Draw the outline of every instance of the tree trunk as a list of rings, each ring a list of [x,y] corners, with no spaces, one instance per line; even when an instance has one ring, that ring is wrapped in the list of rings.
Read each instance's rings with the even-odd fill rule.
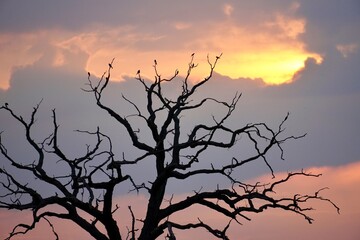
[[[160,152],[156,156],[156,162],[157,178],[154,183],[150,191],[150,196],[147,208],[147,211],[142,230],[140,235],[138,239],[141,240],[151,240],[155,239],[160,234],[153,231],[158,227],[158,225],[161,219],[159,217],[159,210],[164,197],[167,182],[167,178],[164,178],[164,170],[165,172],[164,165],[165,158],[164,143],[160,141],[156,149]]]
[[[110,220],[106,222],[105,226],[109,239],[110,240],[120,240],[122,239],[120,233],[118,226],[116,221],[112,219],[110,219]]]
[[[148,203],[147,210],[146,218],[145,218],[143,227],[140,235],[138,239],[141,240],[155,240],[161,233],[153,231],[158,227],[158,225],[161,220],[159,216],[159,211],[165,192],[166,185],[166,181],[162,182],[164,183],[159,184],[159,186],[154,186],[151,190],[151,195]]]

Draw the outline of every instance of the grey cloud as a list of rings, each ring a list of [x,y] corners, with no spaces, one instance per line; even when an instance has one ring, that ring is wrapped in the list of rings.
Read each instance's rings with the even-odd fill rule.
[[[259,86],[259,82],[248,79],[242,79],[234,80],[215,74],[214,79],[206,86],[198,91],[200,97],[207,96],[216,97],[222,100],[230,100],[237,91],[244,93],[233,116],[227,123],[231,126],[241,126],[249,122],[267,122],[275,128],[289,110],[291,114],[287,127],[289,134],[299,135],[305,132],[310,133],[307,137],[299,141],[292,142],[285,146],[285,152],[288,159],[285,163],[276,158],[272,160],[276,170],[286,170],[315,165],[332,165],[359,160],[360,152],[350,143],[356,143],[359,132],[356,127],[360,115],[358,105],[358,96],[346,91],[341,94],[329,94],[332,89],[331,84],[341,87],[344,82],[337,82],[335,77],[330,79],[320,78],[333,65],[325,62],[323,66],[316,66],[309,62],[306,74],[296,82],[287,86],[271,87]],[[64,134],[64,145],[70,149],[76,146],[81,150],[86,142],[76,143],[68,139],[73,139],[73,129],[94,129],[98,125],[107,133],[114,137],[114,141],[118,144],[116,150],[119,157],[124,150],[128,157],[134,156],[134,152],[128,150],[131,146],[123,129],[111,119],[108,115],[97,108],[92,96],[80,90],[85,86],[87,74],[81,71],[74,73],[66,73],[61,68],[51,70],[44,67],[40,64],[19,70],[13,75],[12,86],[1,98],[8,102],[19,112],[29,113],[34,105],[43,98],[42,109],[38,125],[41,129],[39,135],[44,136],[50,131],[50,109],[56,108],[59,116],[59,123]],[[144,107],[144,93],[142,88],[136,80],[130,78],[123,82],[111,84],[106,94],[108,103],[125,115],[133,113],[134,109],[120,98],[122,94]],[[183,120],[186,125],[184,129],[190,128],[195,122],[211,121],[211,114],[218,116],[222,111],[215,106],[209,105],[206,111],[199,111],[193,112],[188,116],[184,116]],[[204,159],[216,156],[221,160],[228,159],[239,153],[236,149],[232,151],[222,152],[211,151]],[[260,162],[258,166],[249,166],[249,170],[243,173],[244,178],[267,171],[265,167]],[[175,95],[176,91],[180,91],[180,82],[163,90],[170,95]],[[2,121],[1,130],[5,130],[9,127],[13,129],[13,122]],[[135,174],[140,178],[150,166],[146,166]],[[140,135],[145,141],[149,141],[146,136]],[[345,63],[336,66],[346,67]],[[332,74],[338,70],[334,68]],[[328,94],[318,94],[323,92]]]
[[[5,0],[0,3],[0,30],[8,32],[25,32],[44,29],[50,29],[57,28],[77,31],[91,28],[98,24],[112,27],[124,25],[132,25],[140,27],[142,32],[162,32],[167,23],[180,22],[190,22],[194,24],[199,24],[213,22],[226,19],[223,9],[225,2],[233,5],[235,10],[232,14],[231,19],[241,25],[245,26],[252,22],[261,24],[273,17],[275,13],[288,10],[293,1],[286,2],[277,0],[271,1],[234,1],[222,2],[213,0],[209,1],[202,0],[200,1],[166,1],[162,0],[148,1],[121,1],[111,0],[107,1],[85,0],[63,1],[50,0],[46,1],[42,0],[25,1],[13,0]]]
[[[309,49],[313,51],[318,51],[323,54],[325,54],[330,51],[338,44],[347,44],[355,42],[359,44],[360,32],[360,2],[356,0],[346,0],[341,2],[334,0],[326,1],[328,0],[318,0],[316,1],[302,1],[298,13],[307,19],[306,33],[302,37],[306,42]]]
[[[292,84],[276,87],[273,88],[275,93],[281,92],[288,96],[304,96],[302,97],[310,96],[314,97],[325,96],[329,97],[332,96],[359,94],[360,90],[360,83],[359,79],[360,75],[360,70],[357,66],[360,61],[360,51],[354,53],[345,58],[337,51],[333,50],[326,55],[324,62],[320,64],[316,64],[315,60],[311,59],[308,59],[305,64],[305,68],[301,70],[297,74],[297,79]]]
[[[117,19],[121,21],[124,15],[123,12],[124,6],[114,6],[108,1],[104,3],[102,2],[90,0],[60,1],[45,1],[41,0],[29,1],[5,1],[1,3],[0,14],[1,18],[0,29],[7,31],[29,31],[52,28],[61,28],[78,30],[95,22],[108,21],[111,23],[111,17],[108,11],[111,10],[111,6],[118,9]],[[129,2],[125,4],[127,9],[132,11],[134,7],[133,1]]]
[[[111,26],[115,26],[132,24],[136,25],[140,24],[153,28],[157,25],[170,20],[176,21],[183,20],[199,20],[200,17],[211,15],[213,20],[217,18],[218,14],[214,14],[219,8],[220,4],[215,1],[197,1],[195,4],[193,1],[171,2],[161,0],[148,2],[149,1],[97,1],[93,0],[57,1],[52,0],[48,1],[39,0],[29,1],[15,1],[2,1],[0,4],[0,29],[7,31],[27,31],[51,28],[63,28],[73,30],[77,30],[89,27],[96,23]]]

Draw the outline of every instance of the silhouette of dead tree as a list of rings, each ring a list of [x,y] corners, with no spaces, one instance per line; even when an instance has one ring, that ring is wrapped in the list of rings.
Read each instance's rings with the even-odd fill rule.
[[[264,162],[273,176],[274,171],[268,159],[268,152],[273,149],[279,149],[279,157],[283,159],[283,143],[289,140],[301,138],[305,136],[285,136],[284,126],[288,118],[288,113],[275,130],[264,123],[250,123],[235,129],[227,127],[226,122],[233,113],[242,94],[236,93],[231,101],[227,102],[209,97],[194,101],[197,90],[205,86],[213,76],[214,70],[221,56],[212,61],[208,57],[209,75],[193,85],[189,80],[193,69],[197,67],[193,53],[184,78],[180,78],[178,69],[170,78],[163,78],[158,72],[158,62],[154,60],[155,80],[151,82],[144,79],[138,70],[135,78],[143,88],[146,96],[145,111],[126,96],[121,97],[134,108],[135,112],[131,117],[138,117],[151,132],[152,144],[142,142],[138,136],[139,132],[130,121],[130,116],[125,116],[103,102],[103,96],[109,84],[114,60],[109,65],[108,69],[98,82],[92,81],[88,72],[88,86],[85,91],[93,94],[98,107],[111,116],[116,123],[125,128],[134,148],[141,151],[140,155],[130,160],[124,158],[117,160],[113,151],[113,144],[109,136],[101,132],[99,128],[94,131],[77,131],[95,139],[95,144],[87,146],[86,153],[73,159],[60,148],[58,134],[59,126],[57,122],[56,111],[52,110],[53,129],[51,134],[39,143],[34,139],[32,131],[40,104],[35,106],[28,121],[14,111],[7,102],[0,109],[9,113],[12,119],[24,127],[26,140],[37,154],[37,158],[30,164],[26,164],[20,159],[15,159],[5,146],[0,136],[0,151],[3,157],[17,171],[30,173],[39,181],[52,187],[56,191],[51,195],[43,194],[40,188],[23,183],[18,176],[5,167],[0,168],[2,193],[0,197],[0,208],[12,210],[27,210],[32,212],[32,222],[28,224],[20,223],[10,233],[8,239],[20,234],[25,234],[36,226],[39,221],[44,220],[50,225],[56,239],[60,239],[50,219],[54,218],[70,220],[99,240],[118,240],[126,237],[121,234],[114,214],[120,207],[114,201],[114,188],[124,182],[130,182],[134,190],[147,192],[148,199],[146,213],[141,219],[128,207],[131,224],[128,228],[126,239],[152,240],[167,234],[168,239],[176,239],[176,232],[191,229],[205,229],[211,235],[220,239],[228,239],[227,232],[231,224],[236,223],[240,224],[241,220],[250,220],[247,213],[259,213],[269,208],[281,209],[304,217],[311,224],[313,220],[307,212],[313,209],[304,204],[313,199],[331,203],[339,212],[339,208],[330,200],[321,196],[321,189],[313,194],[307,195],[296,194],[292,196],[278,197],[274,192],[278,186],[297,176],[318,178],[321,174],[314,174],[303,171],[290,173],[284,178],[268,184],[251,184],[238,180],[235,171],[251,162],[260,161]],[[175,201],[165,200],[169,180],[181,182],[202,175],[218,175],[228,180],[230,184],[228,188],[217,187],[210,191],[203,190],[191,192],[186,198]],[[203,160],[201,155],[210,148],[224,149],[233,148],[239,139],[250,142],[255,154],[242,159],[235,157],[224,160],[220,167],[212,164],[207,168],[196,168],[197,163]],[[196,218],[193,222],[183,223],[174,221],[172,216],[195,205],[200,205],[229,219],[224,228],[220,229],[210,225],[205,219]],[[226,110],[222,117],[212,117],[212,124],[195,124],[189,132],[182,132],[181,116],[192,111],[203,108],[209,101]],[[155,180],[137,184],[131,175],[125,173],[124,166],[136,166],[143,161],[153,161],[156,172]],[[44,166],[44,162],[50,157],[67,166],[68,171],[55,176],[49,175]],[[182,80],[180,94],[175,98],[169,98],[163,90],[164,83]],[[48,206],[60,206],[64,211],[53,211]],[[217,136],[223,136],[220,141]]]

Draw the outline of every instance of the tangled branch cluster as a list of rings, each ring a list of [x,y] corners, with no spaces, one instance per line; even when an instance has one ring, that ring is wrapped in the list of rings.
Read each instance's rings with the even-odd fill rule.
[[[123,100],[133,107],[135,114],[124,116],[102,101],[110,80],[113,60],[100,80],[95,83],[88,74],[88,87],[85,91],[93,94],[98,107],[110,115],[119,125],[125,129],[134,147],[142,152],[134,159],[116,158],[113,151],[113,144],[110,137],[99,130],[78,132],[92,137],[96,140],[93,146],[88,145],[84,155],[71,159],[59,146],[58,126],[55,109],[52,110],[53,132],[38,144],[32,135],[32,129],[35,123],[35,117],[40,104],[33,109],[29,122],[25,120],[6,104],[0,108],[7,111],[14,120],[24,127],[26,140],[37,153],[37,158],[30,164],[24,164],[9,153],[0,136],[0,153],[16,170],[31,173],[36,179],[53,187],[56,191],[50,196],[43,195],[41,190],[22,182],[13,174],[4,167],[0,169],[0,173],[7,180],[0,183],[2,188],[7,193],[0,195],[0,208],[32,211],[33,220],[31,224],[18,224],[12,231],[7,239],[19,234],[24,234],[33,229],[42,218],[49,223],[56,239],[60,239],[49,219],[57,218],[70,220],[99,240],[123,238],[113,213],[120,207],[113,201],[115,187],[128,180],[136,191],[145,191],[148,197],[147,212],[142,218],[136,217],[131,207],[128,207],[131,219],[131,226],[127,227],[127,239],[155,239],[167,232],[168,239],[176,239],[176,232],[194,228],[205,228],[211,235],[220,239],[229,239],[226,233],[233,222],[241,224],[241,220],[250,220],[247,213],[259,213],[269,208],[278,208],[303,216],[310,224],[313,220],[307,213],[312,207],[303,207],[304,203],[314,199],[329,202],[338,210],[337,206],[329,199],[321,197],[320,193],[323,189],[311,195],[296,194],[288,197],[275,197],[275,188],[296,176],[311,177],[321,176],[302,171],[290,173],[283,179],[269,184],[248,184],[237,179],[235,170],[255,161],[261,161],[265,163],[274,177],[274,171],[267,157],[270,150],[277,148],[280,153],[280,158],[283,159],[283,143],[291,139],[297,139],[305,136],[284,136],[284,125],[288,118],[288,113],[276,129],[272,129],[265,123],[250,123],[235,130],[226,126],[226,122],[234,112],[241,95],[237,93],[230,102],[221,101],[211,97],[204,98],[198,101],[194,100],[197,90],[205,85],[213,76],[214,70],[221,55],[211,61],[208,56],[209,75],[193,85],[190,81],[191,72],[197,67],[192,54],[187,71],[183,78],[179,95],[175,99],[167,97],[163,89],[165,83],[175,81],[180,78],[178,69],[170,78],[164,78],[159,74],[156,61],[154,60],[155,80],[151,82],[144,79],[139,70],[135,78],[142,85],[146,95],[145,112],[130,99],[122,95]],[[168,191],[168,182],[172,180],[180,182],[200,175],[219,175],[231,182],[229,188],[217,188],[210,191],[201,190],[175,202],[171,201],[164,205]],[[225,149],[233,147],[239,138],[248,141],[254,150],[254,154],[245,158],[231,157],[218,166],[211,165],[207,168],[197,168],[197,163],[203,160],[203,153],[210,148]],[[226,216],[229,220],[223,229],[217,229],[199,218],[187,223],[175,222],[173,216],[180,212],[185,211],[195,205],[200,205],[218,214]],[[211,102],[226,110],[222,117],[212,117],[212,124],[197,124],[183,137],[181,116],[191,111],[203,108]],[[131,175],[125,173],[124,166],[134,166],[143,161],[154,161],[156,175],[155,180],[136,184]],[[68,167],[68,172],[54,176],[45,171],[44,164],[50,156]],[[142,142],[138,136],[139,132],[132,123],[129,117],[136,117],[142,120],[151,133],[152,143]],[[59,205],[65,211],[61,212],[46,210],[49,205]],[[227,140],[218,140],[219,135],[227,136]]]

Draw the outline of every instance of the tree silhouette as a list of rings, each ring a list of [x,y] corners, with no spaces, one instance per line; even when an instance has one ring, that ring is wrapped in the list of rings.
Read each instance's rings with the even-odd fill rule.
[[[103,102],[103,98],[106,90],[109,85],[113,62],[109,63],[108,68],[99,81],[93,81],[89,72],[87,88],[83,90],[93,95],[98,107],[111,116],[113,120],[125,129],[134,149],[138,150],[139,155],[131,159],[115,156],[112,139],[98,128],[94,131],[77,131],[95,139],[95,144],[87,146],[86,153],[75,158],[68,156],[60,147],[58,134],[59,126],[57,122],[56,111],[52,110],[53,127],[50,135],[39,143],[34,137],[32,131],[40,104],[35,106],[28,121],[17,113],[6,102],[0,109],[8,112],[12,119],[24,127],[26,140],[36,152],[36,159],[31,163],[25,163],[20,159],[16,159],[7,149],[0,136],[0,151],[4,159],[9,164],[0,168],[1,184],[0,208],[31,211],[33,219],[30,224],[21,223],[15,226],[7,239],[11,238],[19,234],[25,234],[36,226],[39,221],[43,220],[49,223],[56,239],[60,238],[50,220],[54,218],[71,220],[98,240],[140,239],[145,240],[155,239],[165,235],[169,239],[176,239],[176,233],[183,230],[203,228],[211,235],[220,239],[228,239],[227,234],[230,225],[240,223],[241,220],[250,220],[248,213],[259,213],[269,208],[280,209],[300,215],[310,223],[314,220],[307,214],[312,208],[305,204],[310,200],[318,200],[328,202],[338,209],[332,201],[319,195],[322,189],[310,195],[297,194],[280,198],[274,192],[278,186],[297,176],[310,177],[321,176],[303,171],[290,173],[284,178],[268,184],[257,183],[252,185],[239,180],[235,171],[253,161],[263,161],[273,176],[274,172],[268,160],[268,154],[273,148],[279,151],[279,158],[283,159],[283,151],[282,144],[288,140],[301,138],[305,136],[285,136],[284,125],[288,118],[288,113],[274,130],[265,123],[250,123],[235,129],[228,127],[226,123],[233,113],[242,94],[236,93],[230,102],[226,102],[210,97],[199,99],[195,97],[198,89],[203,88],[211,78],[221,55],[211,61],[208,56],[209,75],[193,85],[189,80],[193,69],[197,67],[192,53],[185,76],[181,78],[178,70],[169,78],[164,78],[159,74],[156,59],[154,62],[155,80],[151,82],[142,77],[139,70],[135,77],[144,90],[146,101],[144,105],[140,106],[127,97],[121,96],[134,110],[134,114],[126,116]],[[114,200],[114,191],[117,186],[125,182],[131,185],[131,191],[144,192],[148,198],[145,216],[136,216],[132,208],[128,206],[131,224],[123,234],[113,214],[120,208]],[[210,190],[201,189],[188,194],[185,198],[174,200],[168,187],[170,181],[181,183],[199,176],[220,176],[228,181],[228,187],[218,186]],[[207,167],[199,167],[199,162],[204,161],[203,153],[210,149],[229,149],[244,141],[253,148],[252,154],[244,158],[235,156],[230,159],[223,159],[221,163],[211,164]],[[185,223],[174,220],[173,216],[196,205],[200,205],[217,214],[227,217],[228,221],[222,230],[210,225],[206,220],[195,217],[194,221]],[[224,116],[212,116],[212,123],[204,123],[194,124],[188,132],[183,132],[181,117],[203,108],[210,102],[224,109]],[[147,182],[138,183],[131,174],[127,173],[127,167],[136,167],[144,160],[153,163],[156,170],[155,176],[150,176]],[[18,176],[24,173],[32,175],[36,180],[55,189],[53,194],[43,193],[41,187],[23,183]],[[59,172],[55,175],[50,175],[44,165],[48,159],[57,159],[57,163],[65,165],[68,172]],[[181,81],[179,92],[176,98],[168,97],[162,86],[175,81]],[[134,118],[143,121],[142,127],[150,131],[151,143],[140,140],[141,133],[132,122]],[[62,211],[54,211],[48,206],[60,206]]]

